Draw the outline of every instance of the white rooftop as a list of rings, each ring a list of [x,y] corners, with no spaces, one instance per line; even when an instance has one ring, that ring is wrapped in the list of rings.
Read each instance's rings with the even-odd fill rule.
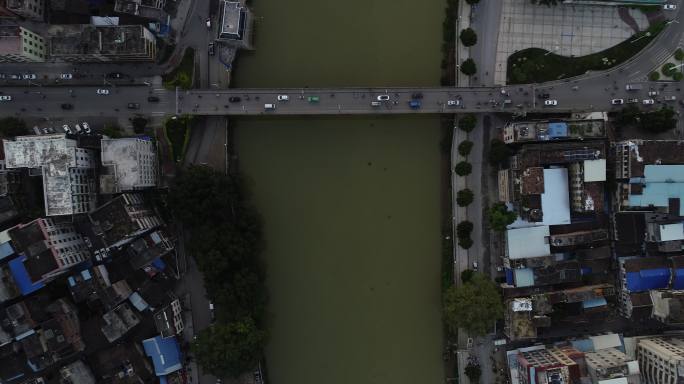
[[[557,225],[570,224],[570,210],[569,189],[568,172],[566,168],[553,168],[549,169],[544,169],[544,192],[541,196],[542,204],[543,218],[542,225]]]
[[[594,336],[588,337],[593,343],[595,352],[599,350],[618,347],[622,347],[622,342],[618,334],[611,333],[611,334],[602,335],[598,336]]]
[[[512,305],[512,309],[514,312],[527,311],[532,311],[532,300],[529,298],[517,298],[513,300]]]
[[[680,222],[680,223],[667,224],[663,224],[659,225],[660,233],[660,237],[661,241],[684,240],[684,224]]]
[[[150,175],[144,174],[152,172],[156,176],[156,156],[154,145],[151,141],[134,138],[121,138],[117,139],[101,139],[101,160],[103,165],[113,168],[115,188],[115,192],[128,191],[144,187],[155,186],[154,182],[150,183]],[[152,179],[156,181],[156,177],[151,177]]]
[[[598,384],[629,384],[627,378],[623,377],[619,378],[609,379],[604,380],[600,380],[599,379]]]
[[[536,227],[527,227],[507,230],[506,234],[507,244],[507,254],[510,259],[517,259],[541,257],[550,255],[549,235],[550,236],[549,226],[538,226]]]
[[[597,159],[593,160],[584,160],[583,166],[584,170],[584,182],[595,182],[606,181],[606,159]]]

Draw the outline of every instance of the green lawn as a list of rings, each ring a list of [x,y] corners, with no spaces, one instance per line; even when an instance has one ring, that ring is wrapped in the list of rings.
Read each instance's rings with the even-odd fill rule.
[[[194,48],[187,48],[179,65],[174,70],[167,74],[163,75],[163,83],[166,88],[174,88],[177,86],[183,89],[188,89],[192,88],[194,75]]]
[[[531,48],[519,51],[510,56],[508,60],[507,79],[508,84],[520,84],[551,81],[580,75],[590,70],[602,70],[610,68],[622,63],[632,57],[641,50],[663,30],[666,23],[662,22],[652,26],[646,31],[637,34],[617,45],[606,50],[589,55],[578,57],[569,57],[557,55],[540,48]],[[645,35],[650,32],[650,36]]]
[[[173,119],[168,119],[165,124],[165,129],[166,135],[171,145],[173,158],[177,161],[182,161],[190,134],[190,129],[191,117],[186,115]]]

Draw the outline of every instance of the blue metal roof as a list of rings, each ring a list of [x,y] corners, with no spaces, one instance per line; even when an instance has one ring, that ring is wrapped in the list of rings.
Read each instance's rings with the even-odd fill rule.
[[[165,376],[174,372],[182,368],[180,350],[175,337],[162,338],[161,336],[156,336],[156,337],[144,340],[143,345],[146,355],[151,357],[155,370],[156,376]]]
[[[27,295],[36,291],[44,287],[44,284],[41,282],[33,283],[24,265],[24,261],[28,258],[22,254],[21,256],[10,261],[9,264],[10,270],[16,284],[19,288],[22,294],[23,295]]]
[[[638,272],[627,272],[626,277],[627,287],[630,292],[639,292],[654,289],[661,289],[667,287],[670,279],[671,272],[669,268],[658,268],[654,269],[642,270]]]
[[[679,290],[680,290],[684,289],[684,269],[677,269],[675,270],[674,271],[674,277],[672,285],[672,289]]]
[[[508,285],[512,285],[514,284],[513,271],[510,269],[505,269],[506,281],[506,282]]]
[[[644,177],[640,179],[631,179],[629,183],[636,183],[643,184],[642,195],[629,195],[629,202],[630,206],[645,207],[652,205],[658,207],[668,207],[668,198],[677,198],[684,202],[684,165],[646,165],[644,169]],[[680,210],[679,215],[684,217],[684,204],[680,204]]]
[[[162,258],[157,258],[150,264],[157,269],[157,270],[162,271],[165,269],[166,265],[161,259]]]
[[[567,123],[563,122],[554,122],[548,124],[548,135],[550,138],[554,138],[567,137],[568,135],[568,128]]]

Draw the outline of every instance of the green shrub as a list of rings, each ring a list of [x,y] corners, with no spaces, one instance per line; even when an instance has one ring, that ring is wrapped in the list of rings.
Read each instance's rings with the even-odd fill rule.
[[[471,151],[474,144],[472,141],[471,141],[466,140],[461,142],[458,146],[458,151],[460,155],[465,156],[463,157],[468,156]]]
[[[455,167],[455,173],[460,176],[464,176],[469,175],[472,171],[472,165],[469,163],[465,161],[460,161]]]
[[[649,80],[652,81],[658,81],[660,78],[660,73],[656,71],[654,71],[649,74]]]
[[[474,196],[473,192],[469,189],[466,188],[461,190],[457,192],[457,196],[456,200],[458,205],[462,207],[468,206],[469,205],[473,202]]]

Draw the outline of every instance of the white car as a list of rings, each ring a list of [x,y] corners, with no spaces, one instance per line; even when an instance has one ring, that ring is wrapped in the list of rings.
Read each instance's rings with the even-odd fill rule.
[[[674,4],[663,4],[663,9],[666,10],[674,10],[676,9],[676,5]]]
[[[652,105],[656,102],[652,99],[644,99],[643,101],[642,99],[642,104],[647,105]]]
[[[80,125],[77,123],[76,122],[75,126],[74,126],[77,133],[81,133],[82,129]]]
[[[30,80],[36,79],[38,77],[34,74],[24,74],[23,77],[23,79]]]
[[[73,77],[73,75],[69,73],[64,73],[60,75],[60,79],[72,79]]]
[[[390,100],[390,96],[388,95],[379,95],[378,97],[377,95],[377,100],[380,101],[388,101]]]
[[[12,96],[6,95],[0,95],[0,101],[10,101],[12,100]]]
[[[448,100],[447,102],[447,106],[456,106],[460,105],[460,101],[458,100]]]
[[[545,100],[544,105],[547,106],[556,106],[558,104],[557,100],[553,100],[549,99],[551,100]]]
[[[648,92],[648,95],[651,96],[655,96],[659,94],[658,91],[652,90]]]
[[[67,125],[66,124],[62,126],[63,129],[65,133],[71,134],[72,132],[71,128]]]
[[[109,94],[109,90],[107,89],[97,89],[96,93],[99,95],[107,95]]]
[[[278,101],[287,101],[289,100],[289,96],[287,95],[278,95],[277,98]]]
[[[82,122],[82,125],[84,132],[88,134],[92,132],[91,131],[89,124],[86,122]]]
[[[624,99],[612,99],[611,102],[612,105],[620,105],[624,104]]]

